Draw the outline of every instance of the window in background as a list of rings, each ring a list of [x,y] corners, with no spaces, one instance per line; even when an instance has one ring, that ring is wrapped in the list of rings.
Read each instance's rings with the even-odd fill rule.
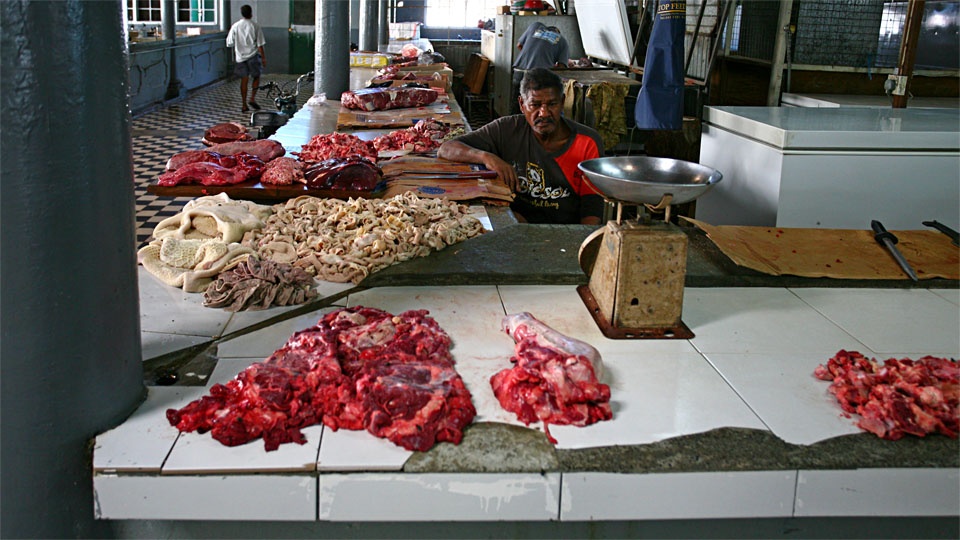
[[[217,24],[216,15],[217,11],[216,0],[178,0],[176,22],[179,24],[193,23],[202,24]]]
[[[477,26],[478,22],[495,16],[497,6],[505,5],[505,0],[426,0],[425,19],[425,26],[437,28],[473,28]]]
[[[128,22],[133,23],[159,23],[161,20],[161,0],[127,0]]]

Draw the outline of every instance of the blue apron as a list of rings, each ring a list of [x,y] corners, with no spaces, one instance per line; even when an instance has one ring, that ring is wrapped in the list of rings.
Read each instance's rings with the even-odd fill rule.
[[[654,23],[646,53],[642,83],[635,109],[635,122],[638,129],[680,130],[682,126],[682,120],[684,85],[684,38],[686,14],[686,0],[658,0]]]

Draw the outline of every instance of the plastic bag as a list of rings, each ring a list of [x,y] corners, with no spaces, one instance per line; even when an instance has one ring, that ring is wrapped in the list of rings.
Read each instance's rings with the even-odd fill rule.
[[[306,107],[315,108],[323,106],[326,102],[326,97],[325,93],[321,93],[312,96],[306,103]]]

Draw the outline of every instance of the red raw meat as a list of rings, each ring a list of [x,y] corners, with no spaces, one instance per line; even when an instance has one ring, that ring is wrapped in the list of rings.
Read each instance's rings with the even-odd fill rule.
[[[854,351],[841,350],[824,365],[818,366],[813,373],[818,379],[832,381],[828,391],[834,395],[844,411],[861,415],[858,426],[884,439],[897,440],[909,433],[920,437],[936,431],[955,439],[960,428],[960,366],[952,360],[927,356],[915,361],[908,359],[888,359],[882,365]]]
[[[263,362],[253,364],[224,385],[211,386],[210,394],[179,409],[166,410],[168,421],[180,431],[210,432],[215,439],[230,447],[262,437],[268,451],[285,442],[305,443],[300,429],[321,422],[332,429],[366,430],[410,450],[426,451],[437,442],[446,441],[458,444],[462,439],[462,432],[476,414],[469,392],[456,372],[449,352],[450,338],[424,310],[406,312],[396,316],[374,308],[354,307],[328,313],[314,326],[293,335],[284,346]]]
[[[246,127],[238,123],[232,122],[216,124],[205,131],[202,141],[205,145],[210,146],[215,144],[239,141],[245,141],[253,139],[247,132]]]
[[[341,96],[341,104],[347,108],[368,111],[383,110],[424,106],[434,102],[437,98],[438,94],[436,90],[428,88],[366,88],[353,91],[344,92]]]
[[[324,189],[366,191],[374,189],[382,177],[382,171],[372,161],[359,156],[332,158],[310,166],[305,172],[306,182],[310,188]]]
[[[363,140],[353,135],[335,132],[328,134],[320,134],[313,137],[302,148],[300,153],[292,153],[298,156],[301,161],[314,163],[337,157],[361,156],[373,161],[377,160],[377,152],[372,142]]]
[[[373,143],[378,152],[387,151],[409,150],[413,152],[428,152],[439,147],[443,138],[451,131],[449,127],[434,119],[430,118],[420,120],[412,127],[402,130],[397,130],[385,135],[374,138]]]
[[[503,325],[516,341],[515,354],[511,359],[515,366],[493,375],[490,380],[495,395],[503,408],[513,413],[526,424],[542,421],[547,435],[552,442],[557,443],[549,433],[548,424],[583,426],[612,418],[609,386],[598,382],[592,361],[587,356],[599,355],[593,347],[563,335],[544,324],[528,313],[505,316]]]
[[[212,146],[207,150],[227,155],[242,152],[250,154],[257,157],[266,163],[285,154],[285,148],[278,142],[270,139],[263,139],[254,141],[243,141],[223,143]]]
[[[290,185],[295,182],[306,183],[302,163],[293,158],[285,157],[280,157],[268,162],[261,175],[261,183],[265,184],[282,185]]]
[[[208,161],[198,161],[183,166],[174,171],[163,174],[158,177],[158,185],[167,186],[195,183],[206,185],[228,185],[240,183],[246,180],[259,177],[264,167],[264,162],[256,157],[242,152],[232,155],[221,155],[215,152],[205,152]]]

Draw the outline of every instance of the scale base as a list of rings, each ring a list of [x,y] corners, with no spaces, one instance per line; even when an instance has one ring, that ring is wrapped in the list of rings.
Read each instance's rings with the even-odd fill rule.
[[[581,285],[577,287],[577,291],[604,336],[611,339],[692,339],[694,334],[681,320],[677,326],[667,327],[623,328],[614,326],[605,319],[593,294],[590,290],[588,285]]]

